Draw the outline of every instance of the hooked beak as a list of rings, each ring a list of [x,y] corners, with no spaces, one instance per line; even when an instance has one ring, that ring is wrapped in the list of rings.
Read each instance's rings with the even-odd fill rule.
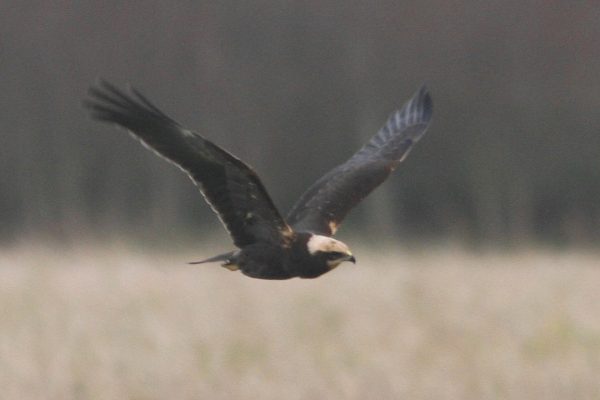
[[[354,256],[353,255],[349,255],[346,259],[345,261],[349,261],[353,263],[354,265],[356,262],[356,260]]]

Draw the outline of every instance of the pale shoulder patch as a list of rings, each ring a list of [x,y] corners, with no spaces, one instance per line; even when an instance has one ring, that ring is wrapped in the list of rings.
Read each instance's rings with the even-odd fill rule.
[[[312,235],[307,243],[307,247],[310,254],[314,254],[317,252],[338,252],[346,254],[350,254],[348,246],[342,242],[337,240],[330,237],[319,235]]]
[[[328,224],[329,227],[332,234],[335,234],[338,228],[338,224],[336,222],[332,221],[331,220]]]

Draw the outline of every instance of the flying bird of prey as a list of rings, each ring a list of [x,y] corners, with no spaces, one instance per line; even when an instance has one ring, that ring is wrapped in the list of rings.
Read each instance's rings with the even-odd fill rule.
[[[238,270],[250,277],[264,279],[315,278],[333,269],[345,261],[356,262],[347,244],[332,238],[346,214],[373,190],[380,185],[407,155],[413,146],[425,133],[432,116],[432,100],[425,86],[421,87],[402,109],[392,114],[385,125],[357,152],[344,163],[336,167],[315,182],[299,199],[284,220],[277,209],[255,171],[242,161],[202,136],[183,127],[160,110],[134,88],[126,94],[109,83],[102,81],[96,86],[89,89],[89,97],[85,103],[94,118],[116,124],[126,129],[146,146],[185,171],[199,188],[205,199],[217,214],[238,249],[193,263],[221,262],[222,266],[233,271]]]

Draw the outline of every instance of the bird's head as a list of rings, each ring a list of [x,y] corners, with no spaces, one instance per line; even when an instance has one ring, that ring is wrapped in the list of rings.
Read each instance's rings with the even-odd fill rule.
[[[312,235],[307,242],[308,251],[311,255],[311,256],[320,258],[327,265],[329,269],[333,269],[343,262],[348,261],[355,263],[356,259],[352,254],[347,245],[342,242],[327,236],[317,235]]]

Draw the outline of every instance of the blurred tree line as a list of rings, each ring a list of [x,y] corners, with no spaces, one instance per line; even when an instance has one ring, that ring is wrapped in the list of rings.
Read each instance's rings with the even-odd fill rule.
[[[80,104],[88,86],[101,76],[122,87],[130,81],[170,116],[222,146],[254,166],[284,214],[306,187],[328,170],[351,155],[425,81],[434,97],[434,121],[427,135],[393,177],[352,214],[343,231],[373,237],[394,234],[403,239],[424,237],[508,244],[526,240],[595,243],[600,238],[600,8],[590,2],[509,0],[496,2],[426,0],[421,2],[316,0],[227,2],[76,2],[12,1],[0,3],[0,235],[6,241],[25,235],[73,236],[82,232],[107,233],[118,231],[135,234],[147,231],[163,234],[214,231],[219,223],[185,176],[113,128],[91,121]]]

